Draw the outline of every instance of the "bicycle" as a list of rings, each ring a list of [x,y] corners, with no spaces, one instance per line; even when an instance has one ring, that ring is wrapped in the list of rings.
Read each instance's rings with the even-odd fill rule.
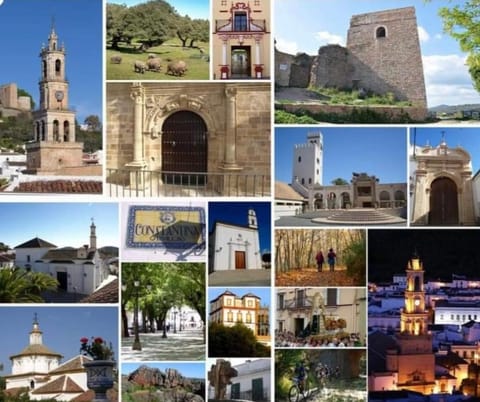
[[[298,402],[301,400],[303,400],[307,398],[309,392],[309,388],[307,379],[306,377],[303,381],[298,378],[300,377],[293,377],[292,379],[293,385],[291,386],[288,394],[290,402]],[[300,393],[303,396],[300,400]]]

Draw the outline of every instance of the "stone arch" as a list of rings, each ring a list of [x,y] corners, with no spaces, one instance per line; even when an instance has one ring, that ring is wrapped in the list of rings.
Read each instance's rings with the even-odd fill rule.
[[[317,193],[314,197],[314,209],[323,209],[324,205],[323,204],[323,194]]]
[[[53,140],[57,142],[60,140],[60,127],[59,122],[56,118],[53,122]]]
[[[387,31],[385,26],[380,26],[376,28],[375,33],[375,37],[378,38],[385,38],[387,35]]]
[[[406,196],[404,191],[400,190],[396,190],[394,194],[395,206],[396,207],[401,207],[405,205],[406,201]]]
[[[70,138],[70,126],[69,121],[65,120],[63,124],[63,141],[65,142],[69,142]]]
[[[41,137],[41,123],[38,121],[36,121],[35,124],[35,141],[40,141]]]
[[[42,120],[41,123],[41,141],[45,141],[46,137],[45,138],[46,134],[46,127],[45,127],[46,125],[44,120]]]
[[[379,193],[380,206],[381,208],[385,208],[390,206],[391,197],[389,192],[385,190],[384,190]]]
[[[431,182],[430,188],[429,213],[429,224],[437,225],[459,224],[459,218],[458,191],[459,187],[455,181],[450,177],[444,176],[440,176]]]
[[[55,74],[56,76],[60,76],[61,75],[62,67],[62,61],[60,59],[56,59],[55,62]]]
[[[327,207],[330,209],[334,209],[336,208],[336,204],[337,196],[334,192],[330,192],[327,196]]]
[[[345,209],[346,208],[350,208],[351,204],[350,194],[347,192],[342,192],[340,195],[341,208]]]
[[[162,144],[161,148],[162,172],[170,172],[205,173],[208,171],[208,151],[207,128],[205,121],[196,112],[182,110],[171,114],[164,121],[162,127]],[[201,176],[203,182],[205,176]]]

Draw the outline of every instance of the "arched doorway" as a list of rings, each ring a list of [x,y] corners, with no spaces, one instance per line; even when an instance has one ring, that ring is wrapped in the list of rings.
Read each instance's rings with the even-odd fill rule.
[[[341,208],[343,209],[350,208],[351,206],[350,196],[349,193],[345,192],[344,191],[341,195]]]
[[[207,128],[205,122],[198,114],[188,111],[180,111],[172,114],[165,121],[162,128],[162,172],[168,172],[171,174],[163,173],[163,178],[166,183],[189,185],[204,184],[206,180],[205,174],[192,175],[187,173],[206,173],[208,152],[207,141]],[[173,174],[178,171],[180,174]]]
[[[433,181],[431,185],[430,196],[430,201],[429,224],[434,225],[439,225],[458,224],[458,208],[457,187],[454,181],[444,176]]]
[[[321,194],[316,194],[315,197],[314,206],[315,210],[322,209],[323,209],[323,195]]]
[[[380,203],[380,207],[382,208],[386,208],[390,207],[390,195],[388,191],[381,191],[379,195]]]
[[[231,72],[232,78],[245,78],[250,77],[251,73],[250,64],[250,46],[232,46],[231,53],[231,60],[232,70]]]

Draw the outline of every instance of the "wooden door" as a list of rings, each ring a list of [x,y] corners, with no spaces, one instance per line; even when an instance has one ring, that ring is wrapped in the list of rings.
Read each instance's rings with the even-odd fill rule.
[[[432,181],[430,196],[430,202],[429,225],[445,225],[458,224],[458,205],[457,186],[451,179],[444,177]]]
[[[195,113],[188,111],[179,111],[168,117],[164,123],[162,129],[162,172],[181,172],[184,174],[164,174],[164,179],[168,183],[169,178],[173,180],[175,184],[195,184],[195,178],[203,178],[206,176],[200,175],[189,175],[185,173],[207,173],[207,130],[206,125],[202,118]]]
[[[235,251],[235,269],[245,269],[246,267],[246,263],[245,252],[243,251]]]

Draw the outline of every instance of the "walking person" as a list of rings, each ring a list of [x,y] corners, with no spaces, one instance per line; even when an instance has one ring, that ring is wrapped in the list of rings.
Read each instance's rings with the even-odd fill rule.
[[[318,272],[322,272],[324,260],[324,257],[322,251],[320,250],[317,254],[315,258],[316,258],[317,264],[317,268]]]
[[[328,264],[330,268],[330,272],[334,272],[335,266],[336,254],[333,249],[334,248],[330,248],[328,254],[327,253]]]

